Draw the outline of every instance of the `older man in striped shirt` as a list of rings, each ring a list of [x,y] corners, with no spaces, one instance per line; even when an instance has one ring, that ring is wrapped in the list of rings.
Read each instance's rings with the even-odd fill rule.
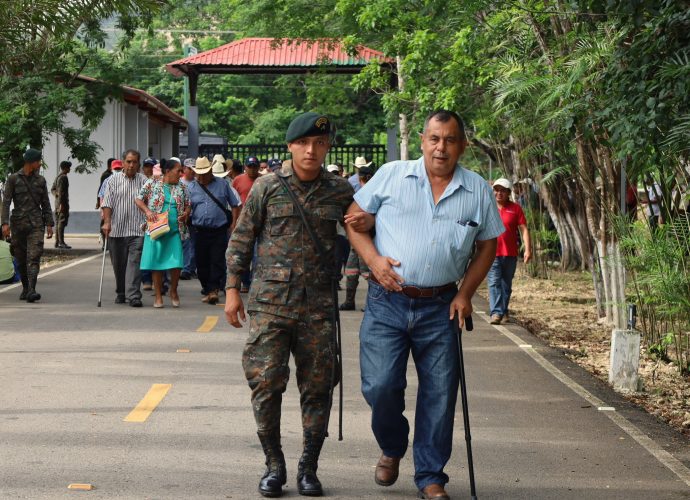
[[[127,301],[131,307],[141,307],[142,303],[140,263],[144,237],[142,226],[145,221],[144,215],[135,205],[135,198],[148,178],[139,173],[140,163],[140,152],[128,149],[123,156],[123,170],[121,174],[112,175],[108,180],[102,204],[104,220],[102,230],[108,240],[108,247],[116,281],[116,303],[123,304]]]
[[[408,448],[409,423],[403,414],[407,362],[411,350],[419,378],[413,448],[416,484],[421,499],[448,499],[444,487],[449,479],[443,470],[451,454],[453,426],[459,376],[459,350],[452,322],[458,316],[462,326],[472,311],[471,298],[489,270],[495,255],[496,239],[504,230],[490,187],[480,176],[456,164],[467,144],[462,121],[456,113],[443,110],[428,115],[421,138],[423,157],[415,161],[397,161],[382,166],[368,183],[359,190],[346,218],[351,244],[371,269],[366,309],[360,332],[360,358],[363,395],[372,409],[372,429],[382,452],[375,473],[376,484],[389,487],[397,480],[400,460]],[[376,237],[356,231],[356,218],[367,218],[361,212],[375,214]],[[462,279],[459,291],[456,283]]]

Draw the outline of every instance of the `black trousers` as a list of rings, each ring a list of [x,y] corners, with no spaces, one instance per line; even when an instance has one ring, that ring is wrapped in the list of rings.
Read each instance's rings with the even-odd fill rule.
[[[195,254],[197,269],[197,274],[203,290],[207,293],[216,290],[225,290],[226,263],[225,254],[228,243],[228,226],[226,225],[219,228],[204,228],[196,226]]]

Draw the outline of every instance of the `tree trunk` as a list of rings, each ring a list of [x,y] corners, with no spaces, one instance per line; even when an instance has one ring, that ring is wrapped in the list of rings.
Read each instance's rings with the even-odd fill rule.
[[[400,113],[399,116],[400,140],[400,160],[409,160],[409,129],[407,115],[404,113]],[[396,61],[398,81],[399,92],[404,91],[405,85],[405,80],[403,72],[402,56],[396,56]]]

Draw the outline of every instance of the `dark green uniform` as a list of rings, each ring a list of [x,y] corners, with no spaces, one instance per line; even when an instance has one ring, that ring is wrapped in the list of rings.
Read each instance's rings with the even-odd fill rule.
[[[67,174],[63,173],[60,173],[55,180],[51,191],[55,198],[54,209],[55,207],[56,237],[55,247],[65,244],[64,236],[65,228],[68,224],[69,214],[69,182]]]
[[[260,434],[279,430],[282,395],[286,388],[289,376],[288,360],[291,351],[295,359],[297,380],[301,397],[302,421],[305,434],[324,435],[329,409],[329,394],[335,355],[332,343],[332,314],[331,279],[329,273],[321,268],[317,252],[291,200],[276,176],[285,177],[303,206],[307,217],[332,260],[337,221],[342,223],[344,214],[353,199],[353,190],[346,180],[325,171],[312,183],[303,183],[288,169],[261,177],[255,182],[233,233],[227,252],[228,273],[227,288],[239,288],[241,273],[249,268],[256,239],[256,266],[249,295],[250,332],[243,355],[243,367],[252,392],[253,409]]]
[[[25,293],[35,289],[36,281],[39,273],[40,259],[43,252],[45,226],[54,226],[46,182],[44,178],[37,173],[28,176],[21,170],[9,176],[6,182],[2,207],[2,214],[0,218],[2,224],[9,223],[12,237],[12,253],[17,260]],[[13,201],[14,207],[10,217],[10,205]]]

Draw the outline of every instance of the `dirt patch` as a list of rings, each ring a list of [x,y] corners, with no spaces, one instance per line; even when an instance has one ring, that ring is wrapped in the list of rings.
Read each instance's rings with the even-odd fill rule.
[[[610,352],[611,327],[598,321],[591,277],[588,273],[554,271],[549,280],[531,278],[520,268],[516,274],[513,284],[513,293],[510,306],[511,320],[519,324],[550,345],[563,351],[566,356],[607,383]],[[651,359],[642,347],[639,373],[643,383],[644,391],[624,396],[629,400],[642,407],[684,434],[690,437],[690,378],[680,376],[676,367],[672,363]],[[486,287],[481,287],[480,294],[487,296]]]

